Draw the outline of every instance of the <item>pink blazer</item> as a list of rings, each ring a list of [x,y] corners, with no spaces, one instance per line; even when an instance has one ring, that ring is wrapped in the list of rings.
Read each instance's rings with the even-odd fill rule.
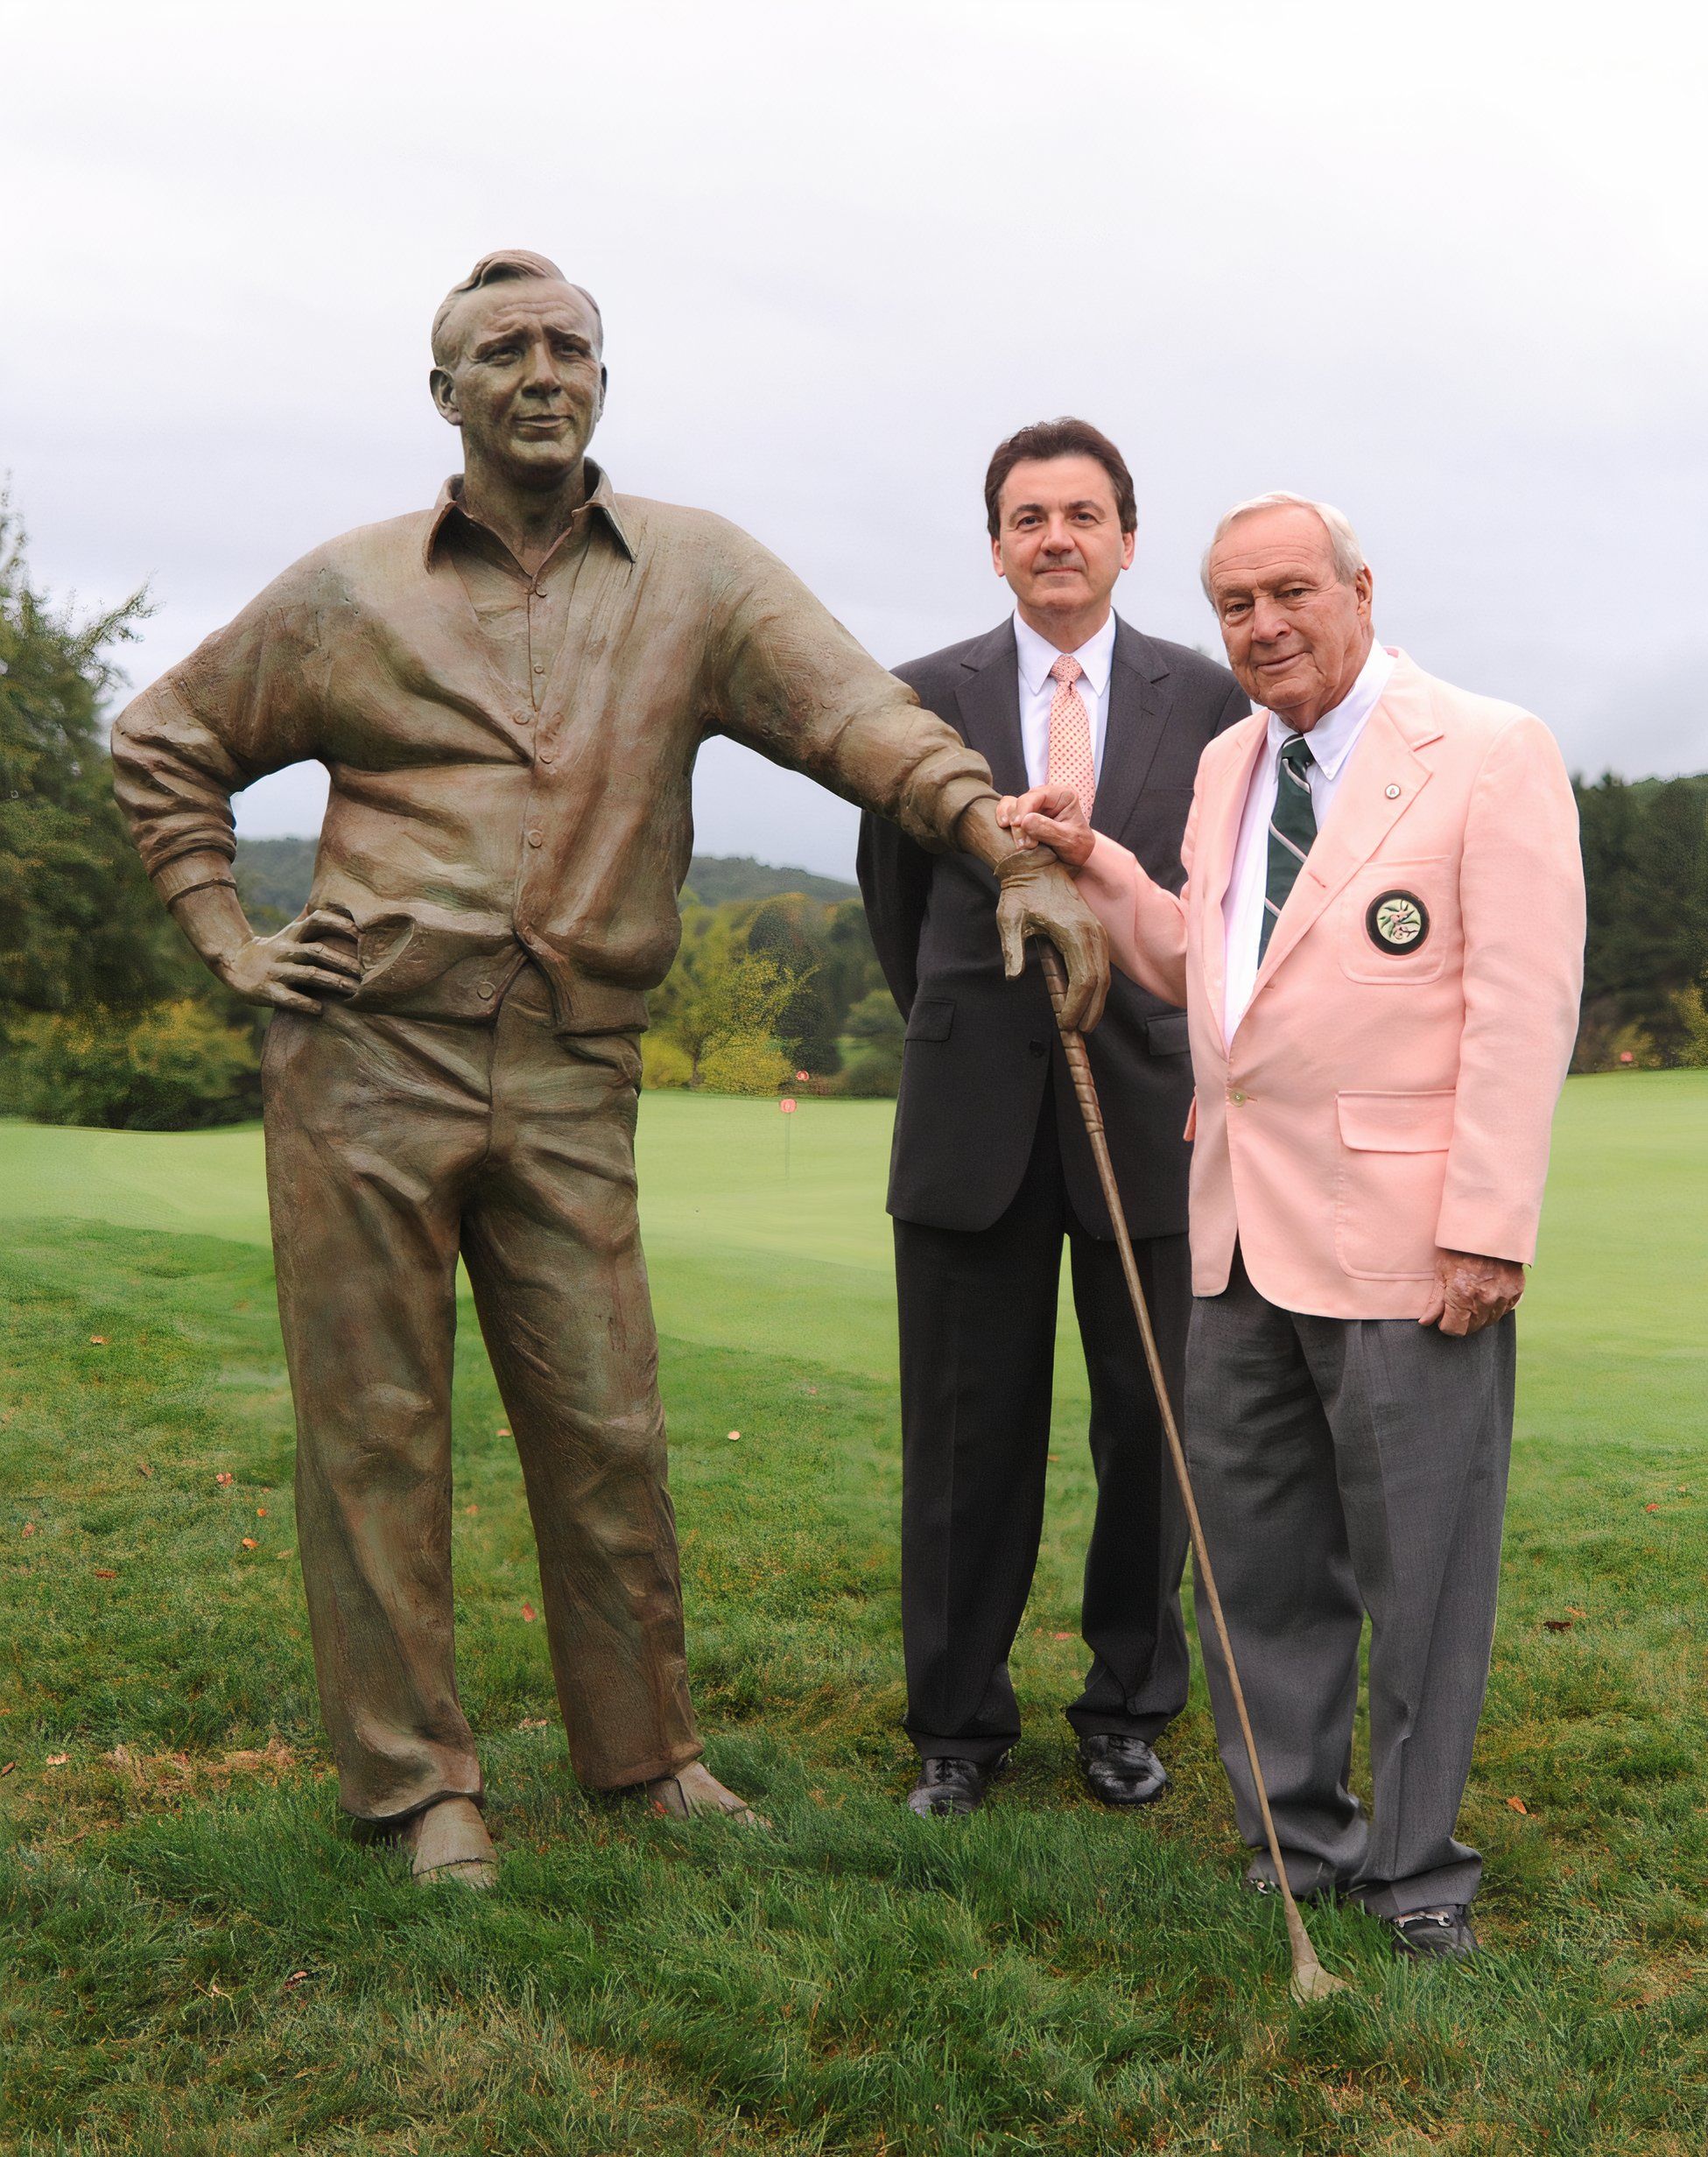
[[[1347,1319],[1418,1317],[1430,1296],[1437,1247],[1528,1262],[1533,1260],[1553,1114],[1575,1038],[1581,987],[1585,903],[1575,802],[1557,744],[1534,716],[1430,678],[1402,654],[1346,769],[1332,810],[1279,918],[1231,1049],[1223,1034],[1224,896],[1268,716],[1258,713],[1212,741],[1201,757],[1182,854],[1189,882],[1178,897],[1152,882],[1124,847],[1100,834],[1079,887],[1109,930],[1114,959],[1135,980],[1188,1011],[1195,1080],[1191,1219],[1194,1292],[1212,1296],[1226,1288],[1236,1238],[1255,1287],[1282,1308]]]

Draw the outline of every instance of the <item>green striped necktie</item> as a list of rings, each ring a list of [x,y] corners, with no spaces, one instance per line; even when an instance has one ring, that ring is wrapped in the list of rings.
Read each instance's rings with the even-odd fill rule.
[[[1297,733],[1288,737],[1280,747],[1276,801],[1269,826],[1267,882],[1258,958],[1261,966],[1276,924],[1318,833],[1308,770],[1314,760],[1304,735]]]

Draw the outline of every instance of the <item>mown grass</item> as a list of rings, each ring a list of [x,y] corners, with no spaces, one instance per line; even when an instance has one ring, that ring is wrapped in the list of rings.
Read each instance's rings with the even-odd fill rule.
[[[358,1847],[340,1828],[315,1714],[291,1516],[289,1410],[247,1135],[89,1146],[88,1135],[0,1128],[0,2143],[32,2153],[703,2152],[1088,2153],[1637,2153],[1697,2157],[1708,2141],[1708,1775],[1704,1286],[1708,1275],[1708,1081],[1666,1074],[1573,1084],[1564,1111],[1547,1247],[1527,1309],[1521,1427],[1497,1664],[1466,1818],[1491,1863],[1480,1917],[1490,1954],[1464,1973],[1402,1968],[1355,1913],[1312,1916],[1320,1948],[1356,1987],[1325,2009],[1291,2009],[1277,1915],[1246,1895],[1201,1697],[1166,1745],[1177,1791],[1147,1818],[1111,1818],[1081,1801],[1059,1709],[1079,1666],[1075,1590],[1088,1492],[1068,1369],[1046,1550],[1016,1662],[1029,1734],[1016,1774],[977,1820],[929,1827],[905,1816],[895,1542],[899,1470],[884,1314],[881,1110],[809,1103],[784,1185],[771,1112],[737,1103],[649,1101],[646,1169],[697,1692],[717,1770],[763,1803],[771,1837],[635,1818],[577,1793],[552,1705],[531,1542],[503,1416],[471,1327],[459,1354],[456,1521],[461,1683],[487,1760],[505,1873],[491,1899],[411,1890],[394,1854]]]

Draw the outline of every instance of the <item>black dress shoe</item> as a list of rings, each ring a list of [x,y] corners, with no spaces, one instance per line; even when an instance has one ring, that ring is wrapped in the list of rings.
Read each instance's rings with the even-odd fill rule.
[[[1169,1787],[1169,1778],[1156,1753],[1147,1743],[1135,1736],[1102,1733],[1079,1737],[1078,1749],[1082,1776],[1090,1793],[1105,1805],[1129,1809],[1155,1802]]]
[[[1469,1922],[1468,1905],[1448,1905],[1409,1912],[1388,1919],[1395,1953],[1406,1958],[1466,1961],[1480,1952],[1480,1945]]]
[[[1005,1753],[992,1762],[979,1762],[959,1757],[928,1757],[921,1760],[919,1775],[906,1801],[909,1809],[920,1817],[965,1816],[974,1812],[984,1802],[990,1780],[1008,1766],[1011,1754]]]

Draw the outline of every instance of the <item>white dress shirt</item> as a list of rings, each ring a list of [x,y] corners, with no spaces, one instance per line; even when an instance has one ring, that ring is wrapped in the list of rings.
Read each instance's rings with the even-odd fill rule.
[[[1014,624],[1016,642],[1022,740],[1029,787],[1046,784],[1049,774],[1050,710],[1058,686],[1049,671],[1060,654],[1058,648],[1029,626],[1016,611]],[[1084,671],[1072,686],[1087,709],[1093,772],[1100,781],[1117,620],[1112,610],[1103,625],[1072,656]]]
[[[1227,960],[1223,1034],[1230,1044],[1253,994],[1257,971],[1268,877],[1269,826],[1276,801],[1281,745],[1297,730],[1289,722],[1269,713],[1264,746],[1255,765],[1241,821],[1233,870],[1223,901]],[[1318,721],[1307,736],[1313,761],[1307,769],[1318,833],[1323,830],[1353,752],[1387,685],[1397,655],[1375,643],[1346,698]]]

